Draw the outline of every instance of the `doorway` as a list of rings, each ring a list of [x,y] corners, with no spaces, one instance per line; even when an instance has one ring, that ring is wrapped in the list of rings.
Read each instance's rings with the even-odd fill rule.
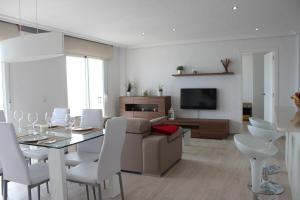
[[[275,52],[271,51],[262,51],[260,52],[252,52],[242,53],[242,82],[243,86],[242,99],[243,121],[247,122],[250,117],[256,117],[273,123],[274,121],[275,89]]]

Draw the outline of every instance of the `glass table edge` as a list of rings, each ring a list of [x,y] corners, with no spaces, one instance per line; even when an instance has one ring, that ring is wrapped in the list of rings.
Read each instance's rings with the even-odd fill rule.
[[[75,145],[81,143],[97,138],[105,136],[104,135],[103,131],[101,134],[93,136],[84,140],[76,142],[61,146],[57,147],[58,146],[51,146],[49,145],[54,145],[60,142],[63,142],[64,140],[62,141],[61,141],[51,144],[46,145],[42,144],[35,144],[24,142],[22,142],[18,141],[19,144],[22,145],[32,146],[48,148],[51,149],[49,148],[56,149],[63,149],[67,147]],[[72,138],[68,138],[65,140],[70,140]]]

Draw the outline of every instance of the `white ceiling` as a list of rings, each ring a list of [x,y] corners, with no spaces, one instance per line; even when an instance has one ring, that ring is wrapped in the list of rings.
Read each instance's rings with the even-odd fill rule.
[[[300,0],[38,0],[38,21],[41,25],[72,33],[98,41],[107,41],[110,43],[129,46],[139,46],[198,40],[212,40],[255,37],[281,35],[291,34],[296,32],[300,32]],[[8,19],[12,21],[19,18],[18,11],[18,0],[0,0],[0,19]],[[21,13],[22,19],[31,22],[35,22],[35,0],[21,0]],[[232,8],[235,5],[239,6],[235,12]],[[254,29],[258,27],[258,32]],[[172,31],[174,27],[176,31]],[[141,35],[144,31],[145,35]]]

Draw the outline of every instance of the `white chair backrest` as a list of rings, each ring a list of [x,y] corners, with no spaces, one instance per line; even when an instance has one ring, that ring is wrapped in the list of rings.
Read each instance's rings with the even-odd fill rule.
[[[99,128],[103,128],[103,121],[102,110],[100,109],[83,109],[82,111],[82,115],[80,125],[82,127],[88,127]],[[103,137],[101,137],[99,138],[94,139],[81,143],[80,142],[77,146],[77,151],[80,152],[96,153],[100,153],[103,139]]]
[[[66,122],[65,118],[67,114],[70,114],[70,109],[68,108],[54,108],[54,110],[52,114],[52,118],[51,121],[53,125],[63,126],[67,126],[67,122]]]
[[[277,139],[283,135],[273,130],[261,128],[249,125],[248,124],[248,129],[251,135],[253,135],[253,136],[263,140],[267,142],[272,142],[276,140]]]
[[[82,127],[88,127],[99,128],[103,128],[103,119],[102,110],[100,109],[83,109],[82,111],[82,115],[80,125]]]
[[[110,176],[113,175],[121,170],[121,156],[124,142],[125,138],[127,123],[126,118],[122,117],[116,117],[108,120],[106,124],[106,131],[104,137],[103,143],[98,163],[98,179],[99,183]]]
[[[0,130],[1,134],[0,145],[0,159],[3,171],[4,177],[4,179],[26,185],[30,185],[30,179],[28,167],[19,145],[17,141],[15,132],[14,127],[11,123],[0,123]]]
[[[6,122],[6,118],[3,110],[0,110],[0,122]]]

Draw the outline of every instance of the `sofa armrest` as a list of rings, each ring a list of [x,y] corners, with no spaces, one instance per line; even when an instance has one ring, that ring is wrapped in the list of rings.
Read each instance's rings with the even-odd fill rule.
[[[163,135],[151,135],[149,136],[144,138],[143,141],[143,174],[153,175],[160,176],[163,174],[181,159],[182,151],[182,137],[178,137],[171,141],[168,141],[168,140],[167,136]]]
[[[163,149],[161,148],[165,148],[167,143],[167,137],[162,135],[151,135],[143,139],[143,173],[146,174],[156,175],[160,176],[162,172],[161,165],[161,158]]]

